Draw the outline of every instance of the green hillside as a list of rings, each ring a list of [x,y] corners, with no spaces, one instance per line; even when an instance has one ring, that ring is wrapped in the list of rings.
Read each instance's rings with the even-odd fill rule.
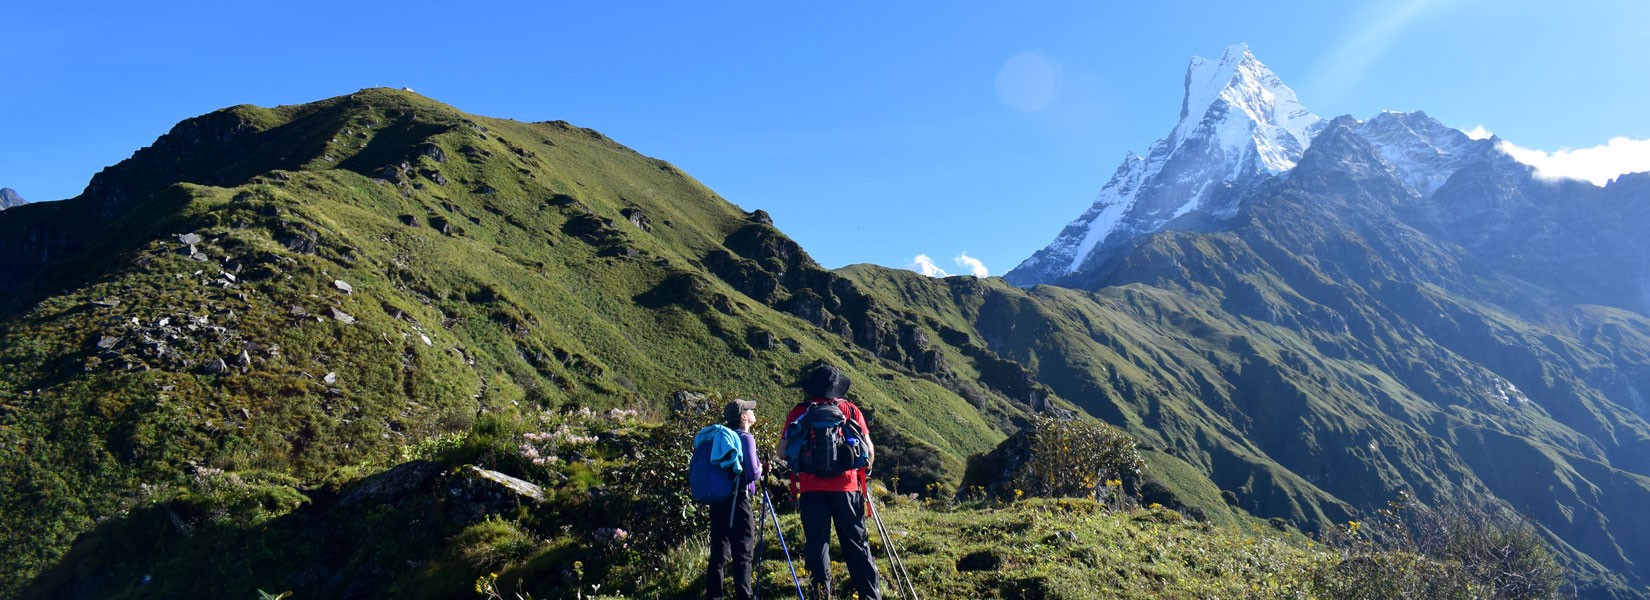
[[[594,132],[561,123],[529,124],[470,116],[408,92],[370,90],[294,108],[234,107],[185,122],[133,158],[100,174],[80,199],[7,211],[0,236],[56,226],[67,233],[47,242],[75,252],[62,261],[7,267],[36,270],[15,293],[0,331],[0,401],[4,401],[4,537],[7,547],[31,549],[6,557],[10,588],[58,558],[73,538],[100,520],[120,514],[157,486],[180,486],[198,469],[270,474],[298,489],[370,472],[370,466],[422,441],[469,430],[490,416],[523,419],[564,405],[661,409],[677,390],[699,390],[763,399],[762,415],[777,420],[798,393],[790,386],[801,366],[822,358],[843,366],[858,383],[855,396],[890,434],[889,448],[911,456],[911,486],[959,478],[964,457],[996,445],[1026,409],[989,390],[976,390],[989,410],[976,409],[938,378],[916,377],[907,367],[933,344],[897,338],[905,315],[888,314],[814,263],[758,213],[746,214],[665,162],[638,155]],[[762,276],[782,272],[790,286],[766,294],[789,313],[746,297],[705,265]]]
[[[326,597],[471,597],[476,578],[500,568],[540,597],[584,593],[587,581],[676,597],[692,586],[665,576],[692,572],[694,514],[680,498],[680,447],[704,406],[729,397],[757,398],[766,438],[797,396],[795,374],[819,359],[844,367],[877,435],[880,483],[892,490],[923,580],[948,598],[980,595],[1079,597],[1104,577],[1122,582],[1108,594],[1164,593],[1170,597],[1324,595],[1313,577],[1335,561],[1298,534],[1337,531],[1407,490],[1427,504],[1499,499],[1532,516],[1590,591],[1644,586],[1634,569],[1650,552],[1631,510],[1647,501],[1650,427],[1611,399],[1606,372],[1650,358],[1650,322],[1632,312],[1588,306],[1561,313],[1516,310],[1517,281],[1477,281],[1473,298],[1428,281],[1455,275],[1448,252],[1391,256],[1392,244],[1359,243],[1360,225],[1280,213],[1278,222],[1314,223],[1289,241],[1263,227],[1227,234],[1155,235],[1127,258],[1125,276],[1089,291],[962,277],[938,279],[867,265],[825,271],[761,211],[743,212],[669,164],[567,123],[524,123],[468,115],[409,92],[373,89],[310,104],[272,108],[238,106],[186,121],[130,159],[97,175],[79,198],[0,212],[0,545],[0,594],[39,597],[247,596],[260,587]],[[1147,469],[1118,486],[1141,505],[1081,508],[1068,535],[1048,528],[1059,505],[1020,505],[959,490],[969,457],[992,450],[1037,414],[1109,422],[1137,438]],[[456,499],[488,486],[473,465],[527,480],[543,497],[506,504]],[[957,566],[977,552],[996,553],[995,576]],[[1300,249],[1329,240],[1346,259],[1330,263]],[[1569,315],[1590,325],[1585,336],[1563,328]]]

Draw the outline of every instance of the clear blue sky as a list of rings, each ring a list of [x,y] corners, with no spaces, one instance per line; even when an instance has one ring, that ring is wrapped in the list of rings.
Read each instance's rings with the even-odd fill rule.
[[[1600,145],[1615,136],[1650,139],[1650,2],[1505,0],[1244,2],[892,2],[315,2],[289,0],[237,2],[7,2],[0,10],[0,182],[33,201],[72,198],[101,167],[119,162],[185,118],[243,102],[267,106],[307,102],[375,86],[407,87],[471,113],[529,121],[561,119],[596,129],[643,153],[670,161],[746,209],[762,208],[827,267],[863,262],[903,267],[921,252],[955,273],[951,257],[966,251],[999,275],[1045,244],[1088,205],[1128,150],[1143,151],[1176,122],[1185,65],[1193,54],[1216,58],[1229,43],[1246,42],[1319,115],[1367,118],[1382,109],[1423,110],[1454,127],[1484,126],[1522,147],[1549,150]],[[999,80],[1024,84],[1017,92],[999,90]]]

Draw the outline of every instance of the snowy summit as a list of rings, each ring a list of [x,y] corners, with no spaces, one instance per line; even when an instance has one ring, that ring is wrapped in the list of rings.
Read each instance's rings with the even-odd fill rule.
[[[1086,212],[1063,229],[1053,242],[1004,276],[1017,286],[1044,283],[1080,269],[1092,257],[1129,239],[1157,230],[1171,220],[1196,210],[1217,218],[1230,215],[1236,208],[1221,202],[1259,179],[1292,169],[1324,120],[1302,107],[1295,93],[1240,43],[1227,48],[1218,61],[1194,56],[1187,69],[1179,121],[1167,137],[1154,143],[1144,158],[1130,152]]]

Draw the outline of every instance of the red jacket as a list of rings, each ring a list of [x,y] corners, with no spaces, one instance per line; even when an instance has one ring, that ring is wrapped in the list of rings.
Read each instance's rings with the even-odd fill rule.
[[[828,477],[805,473],[795,474],[800,493],[817,492],[858,492],[863,490],[869,468],[851,470],[834,477]],[[870,437],[869,430],[862,411],[854,404],[845,400],[837,399],[845,416],[857,423],[866,438]],[[784,422],[787,427],[806,411],[808,404],[817,403],[832,402],[832,399],[812,397],[806,401],[798,404],[789,411]]]

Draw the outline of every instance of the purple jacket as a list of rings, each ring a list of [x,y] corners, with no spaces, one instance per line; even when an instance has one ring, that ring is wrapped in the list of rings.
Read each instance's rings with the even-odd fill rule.
[[[752,434],[744,430],[735,430],[741,441],[744,456],[743,469],[741,476],[741,481],[746,484],[747,491],[754,497],[756,490],[756,482],[762,475],[762,465],[757,456],[756,443]]]

